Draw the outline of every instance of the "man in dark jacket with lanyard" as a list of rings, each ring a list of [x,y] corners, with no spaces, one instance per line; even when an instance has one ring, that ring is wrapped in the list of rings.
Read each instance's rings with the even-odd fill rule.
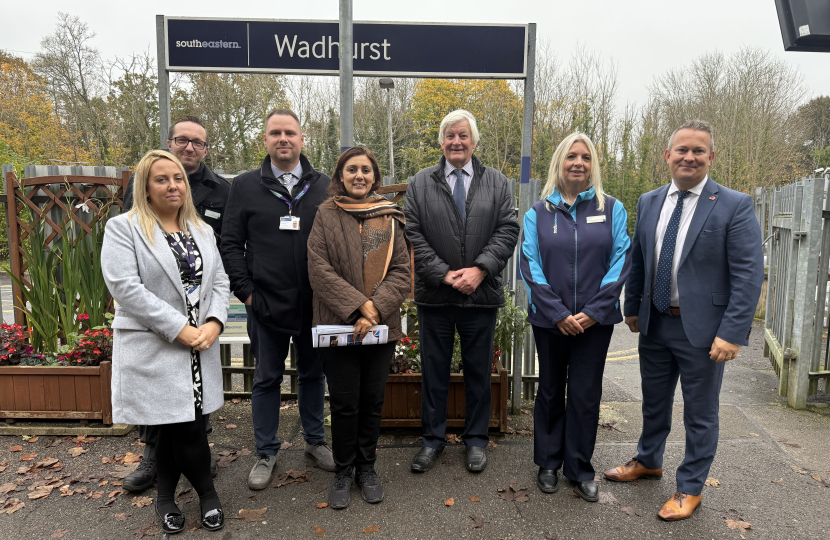
[[[498,170],[483,166],[472,154],[480,137],[475,119],[468,111],[456,110],[447,115],[440,124],[439,139],[444,155],[437,165],[422,170],[409,180],[405,201],[406,233],[413,245],[415,270],[415,301],[417,306],[422,357],[422,406],[423,448],[416,454],[411,465],[413,471],[424,472],[432,467],[445,446],[446,417],[450,369],[456,329],[459,335],[464,363],[466,406],[465,430],[462,439],[467,447],[466,468],[473,473],[483,471],[487,463],[485,449],[489,441],[490,381],[492,350],[497,310],[504,305],[501,272],[514,252],[519,232],[507,179]]]
[[[202,219],[212,227],[218,240],[221,234],[222,218],[230,189],[230,183],[206,167],[203,161],[209,151],[209,139],[206,129],[197,116],[184,116],[171,125],[168,134],[167,147],[182,162],[190,184],[193,201]],[[155,448],[159,430],[159,426],[139,426],[140,440],[145,443],[144,456],[138,467],[124,479],[124,488],[132,492],[141,491],[151,486],[156,477]],[[123,201],[123,212],[129,211],[133,205],[133,175],[130,179],[126,189]],[[217,471],[215,462],[211,461],[212,475],[216,475]],[[209,415],[205,415],[206,428],[210,433]]]
[[[311,332],[312,310],[312,292],[308,277],[307,242],[318,207],[328,197],[326,191],[331,179],[315,170],[301,152],[305,142],[297,116],[291,110],[279,109],[270,113],[266,121],[264,140],[268,154],[260,168],[241,175],[233,181],[224,219],[221,253],[232,291],[246,306],[251,349],[257,361],[252,392],[252,407],[257,459],[248,477],[249,489],[260,490],[269,485],[275,470],[275,459],[281,444],[277,436],[281,398],[281,385],[289,348],[289,340],[293,339],[297,361],[299,411],[306,443],[305,451],[322,470],[335,471],[331,449],[324,442],[323,416],[325,379],[321,362],[312,346]]]

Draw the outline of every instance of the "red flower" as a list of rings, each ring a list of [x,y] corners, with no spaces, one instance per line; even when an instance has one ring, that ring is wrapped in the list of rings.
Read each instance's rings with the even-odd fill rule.
[[[0,359],[7,360],[8,358],[8,356],[4,355],[2,356],[0,356]]]
[[[82,361],[79,357],[77,360],[77,363],[81,363]]]
[[[411,346],[411,350],[415,350],[416,349],[416,345],[414,344],[412,345]]]
[[[100,356],[101,352],[98,348],[94,348],[96,349],[93,349],[93,353]]]
[[[15,352],[16,349],[14,347],[10,346],[8,346],[8,352],[11,353]]]
[[[78,320],[81,321],[85,320],[89,320],[89,316],[83,313],[78,315]]]

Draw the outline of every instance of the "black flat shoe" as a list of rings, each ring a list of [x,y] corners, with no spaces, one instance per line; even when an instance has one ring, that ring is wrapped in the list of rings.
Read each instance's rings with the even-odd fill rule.
[[[473,472],[481,472],[487,467],[487,461],[486,452],[484,447],[477,447],[471,446],[467,448],[467,452],[465,465],[468,471]]]
[[[156,508],[156,512],[160,519],[163,532],[172,535],[184,531],[185,527],[185,519],[181,512],[175,512],[167,513],[162,516]]]
[[[212,531],[221,530],[224,526],[224,514],[222,509],[213,509],[202,515],[201,522],[202,526],[206,529]]]
[[[542,492],[550,494],[556,493],[560,487],[558,475],[556,470],[551,470],[540,467],[537,476],[537,485]]]
[[[431,469],[443,451],[443,447],[437,450],[429,447],[423,446],[414,457],[410,467],[413,472],[425,472]]]
[[[574,492],[578,494],[583,499],[588,502],[597,502],[599,498],[598,493],[598,485],[593,479],[588,481],[578,482],[573,482],[574,488]]]

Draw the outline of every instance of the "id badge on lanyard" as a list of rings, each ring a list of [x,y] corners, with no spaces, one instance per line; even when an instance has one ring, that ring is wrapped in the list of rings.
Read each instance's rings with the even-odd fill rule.
[[[284,216],[280,217],[279,230],[300,231],[300,218],[293,215],[293,208],[306,193],[310,189],[311,182],[307,181],[303,189],[294,199],[290,201],[287,199],[279,192],[269,189],[274,195],[288,205],[289,212],[288,216]]]

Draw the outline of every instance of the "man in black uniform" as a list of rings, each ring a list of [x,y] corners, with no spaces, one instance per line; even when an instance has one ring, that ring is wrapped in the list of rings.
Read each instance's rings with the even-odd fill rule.
[[[193,202],[202,219],[214,229],[218,244],[220,238],[225,207],[230,190],[230,183],[206,167],[203,160],[209,151],[209,141],[206,129],[196,116],[183,116],[169,128],[167,144],[171,152],[182,162],[190,183]],[[136,469],[124,479],[123,487],[129,491],[141,491],[151,486],[156,477],[155,445],[158,435],[157,426],[139,426],[140,439],[145,445],[143,460]],[[133,177],[131,177],[125,192],[123,203],[123,212],[130,210],[133,205]],[[212,431],[209,421],[209,415],[204,416],[207,432]],[[217,475],[216,463],[211,460],[211,473]]]

